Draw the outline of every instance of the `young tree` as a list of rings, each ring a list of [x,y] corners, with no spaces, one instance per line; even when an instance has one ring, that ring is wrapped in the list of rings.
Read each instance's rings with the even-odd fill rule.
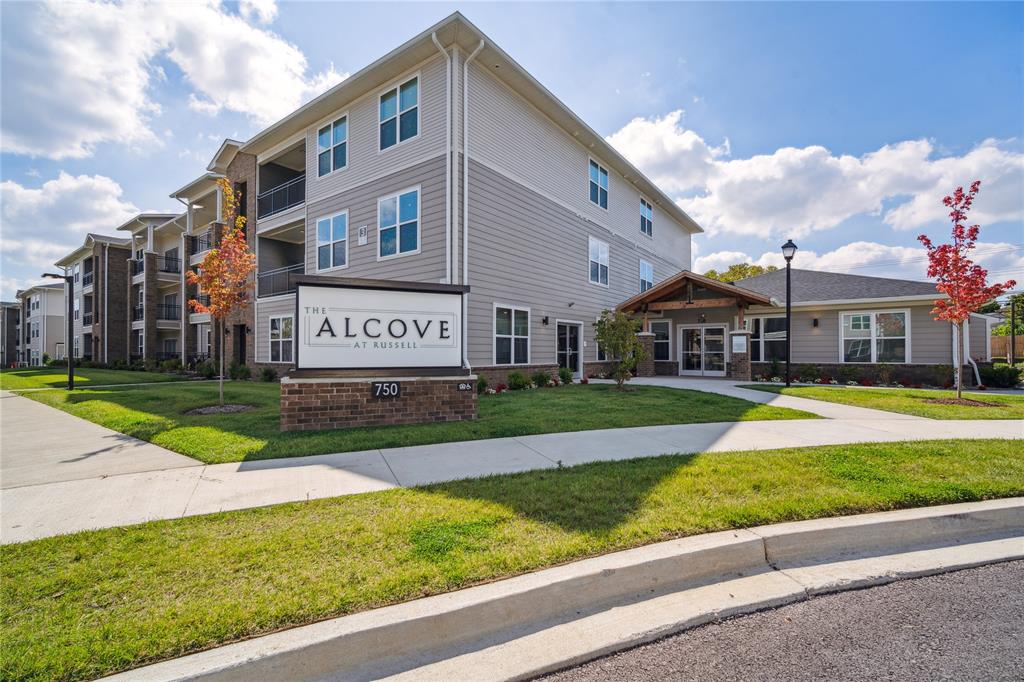
[[[936,289],[949,298],[936,301],[932,312],[936,315],[935,319],[949,321],[957,329],[958,359],[956,370],[956,397],[959,401],[962,397],[964,354],[964,322],[968,320],[971,312],[1015,286],[1017,282],[1010,280],[1001,284],[987,284],[987,271],[969,258],[969,253],[974,248],[980,229],[978,225],[966,226],[967,217],[980,187],[980,180],[976,180],[965,193],[962,187],[957,187],[952,196],[946,196],[942,203],[951,209],[949,215],[953,225],[950,243],[936,246],[925,234],[917,238],[927,249],[929,264],[927,275],[936,280]]]
[[[725,270],[721,272],[711,269],[704,273],[705,278],[706,277],[728,283],[775,271],[779,268],[772,265],[764,266],[748,263],[737,263],[731,265]]]
[[[224,228],[219,244],[208,252],[201,264],[199,273],[187,271],[187,279],[190,284],[197,285],[209,298],[209,304],[205,305],[196,299],[189,300],[189,305],[196,313],[209,313],[213,322],[218,326],[219,354],[219,404],[224,405],[225,346],[224,341],[225,321],[232,313],[245,310],[251,301],[251,284],[249,279],[256,267],[256,257],[249,248],[245,232],[246,218],[237,214],[241,196],[236,193],[228,180],[222,177],[218,182],[222,195],[222,220]]]
[[[647,358],[644,349],[637,335],[641,328],[641,322],[624,313],[605,310],[594,325],[596,341],[607,357],[615,359],[616,367],[613,373],[619,390],[624,390],[624,383],[630,378],[638,363]]]

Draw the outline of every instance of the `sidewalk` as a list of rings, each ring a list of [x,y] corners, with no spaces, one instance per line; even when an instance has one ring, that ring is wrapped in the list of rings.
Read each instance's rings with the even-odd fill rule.
[[[113,458],[95,460],[106,464],[91,475],[82,467],[73,481],[67,475],[52,482],[9,487],[6,478],[0,494],[0,543],[12,543],[83,530],[350,494],[471,477],[574,465],[590,461],[626,459],[667,454],[769,449],[850,443],[955,438],[1024,438],[1024,425],[1019,421],[939,421],[740,389],[725,382],[713,382],[715,391],[736,391],[745,399],[842,415],[837,419],[806,421],[761,421],[658,426],[548,434],[314,456],[212,465],[197,465],[194,460],[124,436],[16,396],[2,398],[5,468],[9,459],[22,460],[34,453],[43,430],[64,448],[60,466],[78,460],[88,463],[98,431],[128,450],[111,450],[115,453],[143,453],[122,472],[114,473]],[[35,427],[25,424],[18,438],[7,437],[8,417],[31,414]],[[675,384],[678,388],[697,388],[696,383]]]

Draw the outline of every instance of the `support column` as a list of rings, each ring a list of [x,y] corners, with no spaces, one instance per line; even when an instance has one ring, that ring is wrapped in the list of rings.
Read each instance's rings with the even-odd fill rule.
[[[636,369],[636,376],[641,377],[651,377],[655,376],[654,346],[655,334],[647,331],[637,333],[637,336],[644,350],[645,358],[638,363]]]
[[[730,357],[727,374],[729,378],[738,381],[752,381],[750,358],[750,340],[751,332],[747,330],[731,331],[729,335]]]

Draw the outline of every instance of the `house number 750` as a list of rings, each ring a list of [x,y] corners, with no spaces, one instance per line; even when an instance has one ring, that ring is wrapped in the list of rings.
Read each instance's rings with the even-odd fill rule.
[[[385,399],[398,398],[400,395],[401,387],[399,382],[373,382],[371,394],[374,399]]]

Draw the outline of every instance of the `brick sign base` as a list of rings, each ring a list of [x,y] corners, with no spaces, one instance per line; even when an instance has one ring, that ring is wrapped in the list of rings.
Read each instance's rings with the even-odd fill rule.
[[[456,421],[475,419],[477,415],[476,375],[456,377],[375,377],[345,378],[331,377],[301,378],[286,377],[281,380],[280,425],[281,431],[305,431],[370,426]],[[401,389],[398,398],[376,398],[373,394],[373,383],[382,382],[399,382]],[[470,390],[460,390],[460,385],[468,385]]]

